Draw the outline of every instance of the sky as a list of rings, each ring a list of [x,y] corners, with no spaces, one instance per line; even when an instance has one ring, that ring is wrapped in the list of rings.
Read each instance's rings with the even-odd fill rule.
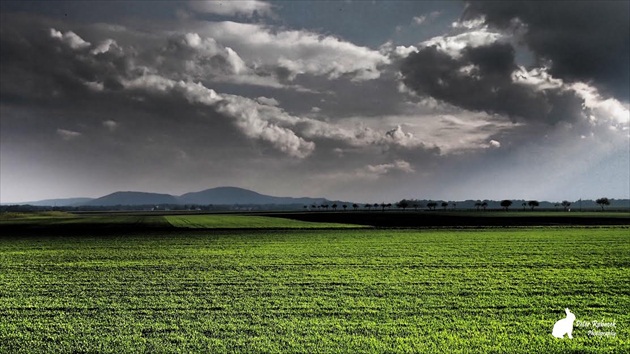
[[[393,202],[405,198],[454,200],[501,199],[572,200],[600,198],[630,198],[630,26],[628,1],[505,1],[246,1],[0,1],[0,203],[71,197],[98,197],[117,191],[144,191],[178,195],[220,186],[236,186],[275,196],[307,196],[361,202]]]

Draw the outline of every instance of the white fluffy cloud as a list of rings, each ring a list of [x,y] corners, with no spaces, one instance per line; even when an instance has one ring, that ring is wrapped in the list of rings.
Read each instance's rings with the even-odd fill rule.
[[[390,130],[386,132],[386,137],[390,139],[399,145],[404,146],[409,146],[414,144],[414,139],[413,134],[403,131],[403,130],[400,124],[394,129]]]
[[[564,84],[561,79],[553,78],[548,72],[548,68],[545,67],[535,68],[528,70],[520,65],[519,68],[512,73],[512,81],[521,85],[531,86],[537,90],[554,89],[561,88]]]
[[[493,148],[497,148],[501,147],[501,143],[499,141],[495,140],[490,140],[488,144],[490,148],[491,147]]]
[[[249,24],[226,21],[224,22],[205,22],[198,31],[207,37],[212,38],[225,46],[232,48],[241,55],[244,60],[255,68],[281,68],[289,72],[289,79],[301,74],[309,74],[337,78],[346,74],[350,75],[356,80],[365,80],[374,79],[380,76],[379,65],[389,64],[389,59],[377,51],[350,43],[331,36],[324,36],[304,30],[277,30],[258,24]]]
[[[432,13],[416,16],[414,16],[412,20],[414,25],[421,26],[419,25],[424,25],[440,16],[442,12],[436,11],[430,12]]]
[[[116,121],[112,120],[105,120],[107,121],[103,121],[102,125],[110,131],[114,131],[118,128],[118,124]]]
[[[387,147],[400,147],[408,150],[419,149],[431,149],[443,156],[483,150],[488,147],[488,142],[497,136],[521,129],[523,124],[513,122],[506,117],[479,112],[473,112],[453,107],[431,104],[427,109],[424,102],[407,104],[404,114],[384,116],[377,120],[372,119],[371,127],[354,128],[360,138],[347,139],[356,142],[355,146],[367,146],[371,145]],[[337,123],[337,127],[348,127],[363,121],[370,120],[366,117],[351,117]],[[345,128],[347,132],[353,130]]]
[[[619,128],[623,130],[628,130],[630,123],[630,108],[628,104],[623,104],[615,98],[606,98],[602,97],[596,88],[585,83],[577,82],[567,86],[584,100],[583,107],[590,109],[591,114],[590,119],[591,121],[607,123],[615,128]]]
[[[489,31],[485,28],[481,28],[455,35],[447,35],[437,36],[430,39],[419,44],[422,47],[434,46],[439,50],[449,55],[454,58],[459,58],[463,49],[467,48],[474,48],[494,43],[506,37],[503,35],[505,34]]]
[[[322,183],[336,183],[341,182],[346,183],[350,181],[356,182],[357,180],[368,181],[375,181],[396,174],[411,174],[415,172],[410,163],[401,159],[397,159],[392,162],[377,164],[370,164],[347,171],[342,171],[316,174],[316,179]]]
[[[371,128],[364,125],[346,126],[310,118],[292,116],[276,105],[279,103],[273,98],[260,97],[255,100],[240,96],[225,94],[219,94],[200,83],[196,83],[172,80],[156,75],[145,75],[138,78],[124,82],[125,88],[147,90],[154,93],[163,94],[176,94],[182,96],[191,104],[199,103],[212,107],[217,111],[233,119],[240,131],[250,138],[259,139],[270,143],[279,150],[291,156],[302,158],[309,156],[315,149],[315,143],[311,140],[327,140],[343,147],[359,147],[378,146],[385,147],[396,146],[408,148],[424,148],[424,144],[399,125],[392,129],[384,131]]]
[[[116,46],[117,45],[115,41],[111,39],[106,39],[91,50],[91,53],[94,55],[105,53],[109,51],[112,46]]]
[[[375,165],[369,165],[365,168],[368,172],[380,175],[386,174],[392,171],[399,171],[407,173],[411,173],[415,172],[414,170],[408,162],[403,160],[397,160],[392,163],[383,164]]]
[[[247,137],[264,141],[290,156],[304,158],[312,154],[318,141],[326,141],[325,147],[335,148],[380,147],[387,151],[391,147],[414,149],[438,148],[442,155],[499,146],[489,141],[495,141],[495,135],[518,128],[518,124],[485,114],[459,111],[451,114],[435,113],[426,116],[420,109],[401,115],[384,116],[382,120],[372,120],[358,117],[352,122],[347,118],[331,120],[320,114],[315,117],[299,117],[287,113],[276,99],[263,96],[253,99],[235,95],[220,94],[206,86],[208,81],[249,83],[250,79],[271,80],[262,84],[284,86],[270,77],[257,76],[257,70],[276,59],[280,61],[300,62],[313,73],[332,75],[326,68],[315,65],[320,57],[319,50],[325,52],[337,44],[357,55],[367,49],[326,37],[314,38],[312,34],[295,31],[281,32],[259,31],[260,41],[256,42],[246,35],[254,36],[253,29],[265,29],[259,25],[238,24],[231,22],[209,23],[216,30],[212,37],[205,34],[208,29],[169,35],[166,40],[162,54],[157,56],[154,62],[135,62],[135,71],[142,70],[144,75],[123,79],[126,89],[139,89],[161,94],[168,93],[178,94],[192,104],[204,104],[233,119],[234,125]],[[563,85],[562,81],[553,78],[543,69],[520,69],[513,74],[513,80],[523,85],[535,86],[538,91],[549,87],[556,88]],[[463,48],[497,40],[493,33],[486,37],[482,28],[481,40],[475,41],[476,35],[471,33],[448,37],[436,37],[422,44],[435,43],[439,38],[444,43],[460,43],[451,47],[444,45],[454,56]],[[287,51],[293,46],[301,47],[307,53],[312,50],[309,66],[305,60],[292,60],[281,56],[281,51],[277,50],[272,55],[261,49],[255,51],[262,53],[256,60],[251,56],[255,43],[269,44],[277,38],[276,48]],[[604,108],[623,120],[624,106],[608,100],[606,104],[596,94],[582,87],[581,92],[591,98],[587,106]],[[61,39],[67,37],[68,45],[76,50],[92,46],[70,31],[66,35],[51,29],[51,36]],[[123,49],[112,38],[92,47],[92,53],[105,53],[115,46],[120,53]],[[104,91],[102,82],[85,82],[86,86],[96,91]],[[395,48],[399,56],[417,50],[415,46]],[[246,28],[245,34],[238,34],[235,28]],[[393,48],[377,54],[383,58]],[[347,73],[352,67],[342,68]]]
[[[71,31],[66,32],[62,34],[60,31],[50,28],[50,36],[53,38],[61,41],[73,49],[81,49],[89,47],[91,44],[83,39],[75,33]]]
[[[406,57],[410,54],[417,51],[419,49],[418,48],[412,45],[410,46],[396,46],[392,52],[392,54],[396,57],[402,58]]]
[[[233,76],[247,75],[251,74],[251,71],[241,57],[232,48],[221,45],[212,37],[202,37],[192,31],[184,34],[176,34],[169,37],[167,42],[161,50],[160,55],[157,59],[155,64],[159,66],[161,70],[169,71],[174,74],[178,72],[183,73],[197,79],[222,78]]]
[[[539,97],[531,102],[544,106],[550,106],[545,110],[541,110],[541,117],[556,108],[549,120],[564,120],[576,129],[578,135],[580,131],[589,134],[596,130],[603,134],[602,128],[618,131],[628,131],[630,120],[629,106],[614,98],[604,97],[592,83],[580,82],[569,82],[550,75],[550,68],[554,63],[548,62],[541,66],[527,68],[518,65],[508,78],[510,88],[529,93],[520,98]],[[454,23],[457,34],[448,34],[437,36],[418,44],[420,51],[431,46],[457,60],[463,57],[465,49],[499,44],[516,46],[518,36],[505,32],[492,32],[482,18],[468,21]],[[493,137],[487,134],[462,134],[459,139],[452,135],[448,140],[450,145],[475,145],[479,147],[489,146],[496,147],[495,145],[486,143]],[[457,72],[463,77],[470,78],[470,82],[481,79],[479,66],[471,64],[459,67]],[[392,51],[394,56],[413,51],[411,47],[400,47]],[[458,118],[454,121],[449,117],[447,120],[460,127],[471,125]],[[567,99],[561,101],[561,97],[575,97],[574,102],[568,103]],[[401,92],[411,93],[407,86],[402,85]],[[450,101],[464,102],[445,95]],[[441,146],[445,152],[451,148]],[[569,105],[567,107],[559,108],[563,104]],[[465,144],[457,144],[458,140]],[[442,83],[437,81],[438,86]]]
[[[115,40],[107,40],[92,48],[94,59],[78,54],[75,59],[93,66],[95,72],[107,73],[107,77],[96,76],[94,81],[81,80],[85,86],[96,93],[109,91],[102,82],[113,78],[127,90],[144,92],[154,95],[170,95],[182,98],[190,104],[202,104],[210,107],[215,111],[233,119],[233,124],[247,137],[264,141],[290,156],[304,158],[310,155],[315,149],[315,141],[326,141],[330,148],[379,146],[386,149],[391,146],[411,148],[422,147],[421,142],[415,140],[412,134],[404,131],[402,126],[395,125],[374,129],[364,125],[344,126],[336,122],[296,116],[287,113],[276,99],[263,96],[253,99],[236,95],[220,94],[206,85],[210,82],[239,82],[239,78],[256,78],[256,63],[248,63],[231,47],[219,43],[226,36],[206,37],[195,32],[188,32],[183,34],[172,34],[163,41],[157,40],[144,47],[129,48],[117,45]],[[361,66],[317,68],[317,63],[324,65],[329,62],[316,53],[323,48],[325,52],[338,45],[359,55],[369,50],[330,38],[314,39],[309,33],[305,38],[288,36],[297,42],[292,44],[300,47],[300,42],[306,46],[305,52],[315,57],[301,62],[314,73],[334,75],[351,72]],[[117,49],[115,55],[126,59],[124,69],[116,72],[105,57],[99,57],[98,54],[107,53],[114,45]],[[113,132],[116,126],[112,122],[103,124]],[[286,38],[285,51],[290,52],[290,40]],[[347,65],[356,65],[346,60]],[[373,53],[382,59],[381,54]]]
[[[366,118],[354,118],[343,120],[333,123],[310,118],[300,118],[300,132],[306,137],[313,139],[321,139],[330,140],[345,147],[356,147],[361,148],[373,146],[387,149],[390,147],[399,147],[411,149],[418,148],[423,149],[425,146],[422,141],[414,138],[413,134],[404,131],[402,125],[397,125],[392,130],[391,125],[384,125],[379,122],[374,122],[372,127],[360,122]]]
[[[257,98],[256,97],[256,101],[264,105],[273,106],[278,106],[279,104],[279,102],[274,98],[270,98],[262,96]]]
[[[213,90],[207,88],[200,83],[195,83],[180,81],[176,81],[157,75],[150,74],[148,75],[143,75],[135,79],[123,81],[122,83],[126,89],[142,89],[154,92],[165,93],[178,94],[186,99],[189,103],[200,103],[211,106],[220,101],[221,97]]]
[[[528,69],[520,67],[512,73],[512,79],[514,83],[528,86],[537,91],[544,91],[550,89],[556,89],[573,92],[583,100],[583,108],[589,112],[589,119],[592,124],[608,124],[613,127],[627,130],[630,123],[630,111],[627,103],[625,105],[615,98],[606,98],[601,95],[598,89],[587,83],[581,82],[567,83],[560,79],[555,78],[548,73],[548,68],[544,67]]]
[[[82,133],[75,131],[64,129],[59,128],[56,132],[62,139],[67,141],[75,139],[83,135],[82,134]]]
[[[248,137],[265,141],[281,151],[293,157],[303,158],[309,155],[315,148],[315,144],[297,136],[295,132],[287,127],[281,126],[277,123],[293,123],[298,119],[290,116],[277,107],[263,105],[253,100],[244,97],[233,95],[221,95],[199,83],[176,81],[156,75],[145,75],[138,78],[124,82],[125,89],[134,89],[147,90],[152,92],[172,95],[176,94],[182,97],[192,104],[201,104],[209,106],[228,117],[234,119],[235,125]]]
[[[232,95],[224,95],[225,101],[221,102],[218,107],[218,111],[234,118],[237,125],[246,136],[253,138],[259,138],[269,142],[275,147],[287,154],[299,158],[303,158],[311,154],[315,148],[315,144],[300,137],[292,130],[288,127],[280,125],[288,123],[295,123],[298,119],[287,114],[277,107],[263,106],[252,100],[244,97]]]

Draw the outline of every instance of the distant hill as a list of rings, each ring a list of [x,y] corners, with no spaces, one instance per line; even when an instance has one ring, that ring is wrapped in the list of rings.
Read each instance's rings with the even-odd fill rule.
[[[196,192],[183,194],[178,199],[181,204],[195,204],[206,205],[210,204],[219,205],[232,205],[236,204],[247,205],[266,205],[274,204],[278,205],[301,204],[306,204],[321,203],[327,200],[323,198],[308,198],[278,197],[265,195],[246,189],[234,187],[219,187]]]
[[[18,203],[20,204],[38,206],[50,206],[67,207],[72,206],[83,205],[89,202],[94,198],[62,198],[60,199],[48,199],[22,203]]]
[[[316,204],[326,202],[325,198],[306,198],[278,197],[265,195],[246,189],[234,187],[218,187],[197,192],[187,193],[180,196],[174,196],[169,194],[165,194],[125,191],[127,192],[116,192],[99,198],[88,200],[77,205],[82,206],[105,206],[128,205],[183,205],[185,204],[204,205],[291,205]],[[50,204],[38,204],[41,205],[52,205]]]
[[[326,200],[325,198],[295,197],[282,197],[265,195],[246,189],[235,187],[218,187],[195,192],[187,193],[180,196],[165,194],[127,191],[123,192],[116,192],[96,199],[82,198],[50,199],[16,204],[43,207],[83,207],[92,208],[118,206],[178,205],[219,206],[290,206],[308,206],[326,204],[336,204],[340,207],[345,204],[351,206],[352,202]],[[465,200],[461,201],[448,201],[447,210],[467,210],[476,209],[477,200]],[[600,209],[594,200],[582,200],[580,201],[571,201],[570,209],[577,210]],[[630,199],[610,199],[610,205],[604,208],[609,209],[630,209]],[[562,206],[555,202],[541,201],[536,210],[550,209],[563,210]],[[516,210],[529,209],[526,200],[514,200],[509,210]],[[413,204],[417,204],[419,209],[425,209],[427,204],[430,200],[413,200],[408,208],[413,209]],[[487,209],[501,209],[500,201],[487,200]],[[441,209],[442,200],[431,200],[438,203],[437,209]],[[360,209],[365,209],[365,204],[360,204]],[[396,201],[391,201],[394,206]]]
[[[98,198],[94,199],[80,205],[83,206],[104,206],[127,205],[148,205],[171,204],[180,204],[177,198],[168,194],[164,194],[141,192],[135,192],[127,191],[125,192],[117,192]]]

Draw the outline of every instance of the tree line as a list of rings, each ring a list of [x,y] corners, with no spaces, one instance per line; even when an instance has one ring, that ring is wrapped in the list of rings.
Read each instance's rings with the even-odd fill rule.
[[[426,202],[414,199],[404,199],[396,203],[373,203],[359,204],[355,203],[351,204],[347,203],[327,203],[304,205],[303,209],[312,211],[321,210],[327,211],[330,210],[334,211],[341,210],[346,211],[350,208],[355,211],[363,209],[368,211],[375,210],[385,211],[393,208],[405,210],[412,209],[416,211],[420,209],[427,209],[433,211],[439,207],[445,210],[457,210],[457,203],[453,202],[439,201],[431,201]],[[521,203],[523,210],[529,209],[533,211],[540,206],[540,202],[536,200],[530,200]],[[489,206],[489,202],[480,200],[474,203],[474,207],[477,211],[486,210]],[[507,212],[514,205],[514,201],[506,199],[499,202],[500,207]],[[595,203],[600,206],[603,212],[605,206],[610,206],[610,201],[607,197],[596,199]],[[566,211],[570,211],[571,202],[565,200],[560,203],[555,203],[554,207],[558,208],[561,207]]]
[[[341,202],[324,202],[320,204],[302,205],[303,204],[281,205],[276,204],[270,205],[244,204],[240,205],[205,205],[191,204],[181,205],[177,204],[141,205],[90,206],[41,206],[16,204],[12,205],[0,205],[0,213],[9,212],[65,211],[67,212],[94,211],[189,211],[207,212],[230,210],[241,210],[254,211],[298,209],[302,207],[306,210],[316,211],[359,210],[365,210],[370,211],[374,210],[383,211],[396,208],[404,211],[410,209],[417,211],[422,209],[435,210],[439,208],[446,210],[453,210],[471,208],[478,210],[486,210],[491,207],[490,201],[466,201],[459,205],[454,202],[408,199],[404,199],[396,203],[368,203],[364,204]],[[522,208],[534,210],[541,205],[535,199],[521,203]],[[602,210],[611,204],[611,199],[604,197],[594,201]],[[566,200],[552,205],[557,208],[562,207],[565,211],[569,211],[572,203]],[[501,200],[498,205],[506,211],[515,203],[511,200]]]

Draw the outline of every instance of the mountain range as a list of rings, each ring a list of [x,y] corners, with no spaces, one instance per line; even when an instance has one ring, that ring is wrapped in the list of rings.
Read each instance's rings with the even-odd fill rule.
[[[181,205],[212,205],[216,206],[237,205],[281,205],[306,206],[336,203],[340,205],[345,204],[350,206],[352,202],[333,201],[321,198],[300,197],[302,198],[269,196],[245,189],[236,187],[218,187],[197,192],[187,193],[178,196],[166,194],[130,191],[119,191],[97,198],[76,198],[50,199],[13,204],[28,205],[42,207],[46,206],[61,207],[89,207],[132,206]],[[477,201],[473,200],[448,202],[447,209],[474,209]],[[573,202],[570,208],[577,210],[599,208],[594,200],[582,200]],[[630,199],[610,199],[609,208],[630,208]],[[559,204],[541,200],[538,209],[563,209]],[[513,200],[511,210],[529,209],[525,200]],[[500,202],[489,200],[488,209],[501,209]],[[429,200],[417,200],[416,202],[422,209],[426,206]],[[441,209],[441,201],[436,200],[438,204],[437,208]],[[365,208],[365,204],[360,204],[359,207]],[[374,200],[380,204],[382,201]]]
[[[322,203],[328,201],[324,198],[315,198],[303,197],[299,198],[289,197],[280,197],[265,195],[246,189],[234,187],[218,187],[196,192],[188,193],[178,196],[167,194],[129,191],[119,191],[97,198],[79,198],[49,199],[31,202],[19,203],[37,206],[48,206],[69,207],[94,206],[139,205],[183,205],[187,204],[202,205],[288,205],[296,204],[305,205]]]

